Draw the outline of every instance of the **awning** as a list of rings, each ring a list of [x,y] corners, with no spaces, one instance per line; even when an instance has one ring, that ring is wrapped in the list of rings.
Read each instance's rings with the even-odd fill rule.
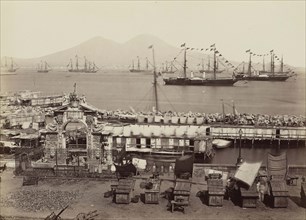
[[[262,162],[257,162],[253,163],[243,162],[238,169],[235,174],[234,178],[243,182],[249,186],[249,187],[253,185],[254,181],[261,166]]]

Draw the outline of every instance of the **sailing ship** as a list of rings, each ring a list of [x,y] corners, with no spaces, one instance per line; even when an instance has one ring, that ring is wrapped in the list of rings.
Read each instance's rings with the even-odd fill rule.
[[[212,68],[211,70],[210,60],[210,56],[208,56],[207,70],[206,68],[205,70],[204,63],[204,59],[202,59],[202,69],[198,71],[201,73],[205,73],[203,72],[210,74],[210,73],[214,73],[214,70]],[[219,70],[219,62],[217,58],[216,69],[215,73],[216,72],[217,73],[222,73],[223,71],[224,70]]]
[[[2,69],[1,67],[1,75],[14,75],[18,74],[15,72],[20,68],[18,68],[16,63],[14,61],[12,57],[11,58],[11,62],[9,66],[7,62],[7,57],[5,57],[5,63],[3,67]]]
[[[264,55],[263,58],[263,68],[262,70],[257,72],[255,71],[252,72],[252,59],[251,61],[252,52],[248,50],[249,54],[249,60],[247,73],[242,75],[240,73],[239,77],[243,78],[244,80],[255,81],[285,81],[289,78],[291,77],[287,71],[284,71],[283,56],[281,59],[280,70],[279,72],[275,72],[275,61],[274,63],[275,55],[272,49],[270,52],[271,58],[270,71],[266,71],[265,68],[265,64]]]
[[[187,67],[186,62],[187,64],[186,57],[186,44],[183,44],[184,48],[184,56],[183,73],[183,77],[177,77],[163,78],[165,85],[188,85],[209,86],[234,86],[232,85],[238,81],[238,79],[234,77],[234,74],[232,78],[218,78],[216,77],[217,69],[217,63],[216,54],[219,53],[216,49],[215,46],[212,48],[213,54],[214,52],[213,65],[213,78],[207,78],[205,72],[203,73],[203,77],[201,78],[197,77],[193,77],[191,73],[191,77],[187,77],[186,72]]]
[[[69,68],[68,71],[71,72],[89,73],[96,73],[99,69],[94,62],[91,62],[86,59],[86,57],[84,57],[85,61],[84,64],[84,68],[80,68],[79,63],[79,58],[77,54],[75,57],[76,58],[75,67],[73,66],[73,62],[71,58],[70,61],[67,66]]]
[[[163,63],[163,65],[161,73],[174,73],[175,71],[173,70],[174,64],[173,66],[173,61],[169,63],[171,64],[168,66],[168,62],[166,60],[165,65],[165,67]]]
[[[145,69],[141,69],[140,66],[140,60],[138,55],[137,58],[137,68],[135,68],[134,64],[134,60],[132,60],[132,64],[131,69],[128,70],[131,72],[139,72],[137,73],[144,72],[151,73],[151,71],[149,69],[149,62],[147,57],[146,60],[146,65]]]
[[[87,57],[84,57],[85,61],[84,68],[84,72],[87,73],[95,73],[100,69],[96,66],[95,62],[88,61],[86,58]]]
[[[51,68],[46,61],[43,62],[42,60],[39,65],[38,63],[37,70],[37,72],[42,73],[48,73],[51,69]]]

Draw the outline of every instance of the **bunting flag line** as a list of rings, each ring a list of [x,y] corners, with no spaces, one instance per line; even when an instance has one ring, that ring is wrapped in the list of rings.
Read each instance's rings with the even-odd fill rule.
[[[153,45],[151,45],[147,48],[149,49],[153,48]]]
[[[252,50],[248,49],[250,50],[246,50],[246,53],[250,52]]]
[[[180,47],[184,47],[186,44],[186,43],[184,43],[180,45],[182,46]]]

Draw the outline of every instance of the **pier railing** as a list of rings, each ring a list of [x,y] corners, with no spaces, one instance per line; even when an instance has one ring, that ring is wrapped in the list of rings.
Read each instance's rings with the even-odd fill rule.
[[[251,127],[238,126],[232,127],[216,126],[212,126],[211,129],[210,133],[215,139],[215,137],[219,138],[238,139],[240,138],[240,134],[242,139],[250,139],[259,140],[257,139],[265,140],[269,139],[282,140],[306,140],[306,128],[301,128],[281,127],[277,128],[271,127],[272,128],[253,127],[249,126]]]

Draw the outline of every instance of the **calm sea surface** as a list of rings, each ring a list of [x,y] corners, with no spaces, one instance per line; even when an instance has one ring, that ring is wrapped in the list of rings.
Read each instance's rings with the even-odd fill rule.
[[[214,112],[222,112],[222,99],[224,100],[226,113],[232,112],[232,104],[234,100],[237,111],[243,113],[278,114],[282,114],[305,115],[305,74],[303,73],[296,78],[291,78],[284,82],[238,82],[232,87],[214,87],[192,86],[165,86],[160,77],[159,82],[158,93],[160,108],[163,112],[168,110],[188,112],[188,111],[209,113]],[[16,75],[9,75],[1,76],[1,92],[9,91],[28,90],[39,91],[50,94],[72,92],[74,83],[77,83],[77,93],[85,95],[89,103],[101,109],[113,110],[120,109],[128,110],[131,106],[138,111],[152,109],[154,102],[153,96],[152,75],[144,75],[140,73],[136,73],[109,71],[104,71],[96,73],[71,73],[63,71],[54,71],[47,73],[38,73],[33,70],[27,70],[19,69]],[[237,149],[233,148],[218,151],[216,156],[212,162],[229,163],[235,163],[237,156]],[[289,162],[297,164],[305,164],[306,152],[305,148],[294,148],[288,150]],[[242,152],[243,157],[249,160],[257,161],[262,159],[270,149],[251,149],[245,148]]]

